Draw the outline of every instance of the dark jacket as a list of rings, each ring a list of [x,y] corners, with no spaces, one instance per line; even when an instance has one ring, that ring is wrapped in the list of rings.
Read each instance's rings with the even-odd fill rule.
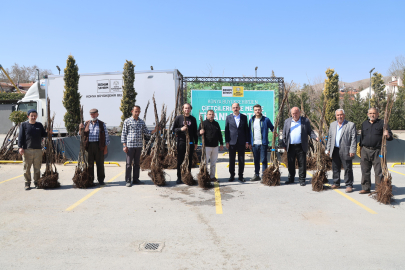
[[[18,147],[24,149],[42,149],[42,144],[41,146],[42,138],[42,137],[46,137],[47,133],[44,128],[42,124],[43,123],[36,122],[35,124],[31,124],[27,121],[22,123],[21,124],[18,139]]]
[[[269,145],[268,136],[268,132],[269,128],[272,132],[274,131],[274,127],[270,120],[270,119],[263,115],[260,120],[260,124],[262,137],[262,144],[265,145]],[[256,117],[255,114],[249,121],[249,128],[251,141],[251,145],[253,145],[254,141],[254,121]]]
[[[360,139],[360,144],[359,144],[362,148],[363,146],[370,147],[380,149],[381,147],[383,133],[384,125],[384,120],[380,119],[377,119],[372,125],[369,121],[369,120],[364,121],[362,124]],[[393,139],[393,135],[389,125],[387,125],[387,129],[389,133],[390,137],[386,139],[388,140],[386,141],[392,141]]]
[[[203,135],[205,140],[205,145],[208,147],[218,147],[218,143],[223,146],[223,141],[221,129],[217,121],[213,120],[212,122],[207,119],[208,120],[203,121],[203,127],[204,131],[205,131]],[[201,123],[198,132],[199,136],[201,136],[200,133],[201,127]]]
[[[96,120],[98,121],[99,129],[99,148],[102,152],[103,151],[106,145],[106,138],[104,126],[104,122],[100,121],[102,120]],[[90,120],[85,122],[84,139],[85,143],[85,147],[86,151],[88,151],[89,145],[89,137],[90,129],[89,131],[90,124]]]
[[[186,137],[185,132],[181,131],[181,129],[184,125],[184,115],[180,115],[175,118],[172,130],[176,135],[177,137],[177,143],[185,143],[186,141]],[[187,130],[190,137],[190,142],[195,144],[199,144],[198,143],[197,124],[196,119],[194,116],[190,115],[191,116],[186,117],[186,120],[188,128]]]
[[[311,128],[309,120],[306,118],[301,116],[301,142],[302,148],[305,153],[308,151],[308,137],[309,135],[312,139],[316,139],[317,137],[313,130]],[[291,118],[286,119],[284,124],[282,138],[282,143],[285,148],[286,146],[286,148],[288,152],[290,141],[290,129],[292,120],[292,116]]]
[[[250,132],[249,132],[247,116],[243,114],[240,114],[240,120],[239,127],[236,126],[236,123],[234,119],[234,114],[229,114],[226,119],[225,132],[225,141],[231,145],[235,145],[238,143],[241,145],[245,145],[245,143],[249,143],[250,141]]]

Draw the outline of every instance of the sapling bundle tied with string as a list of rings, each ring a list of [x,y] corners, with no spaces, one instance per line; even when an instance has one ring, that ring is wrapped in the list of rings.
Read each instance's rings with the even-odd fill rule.
[[[327,100],[325,96],[320,120],[319,123],[318,138],[319,138],[318,142],[316,142],[316,162],[317,170],[313,175],[312,182],[311,180],[312,186],[312,190],[315,191],[319,191],[317,192],[324,190],[324,184],[329,182],[328,181],[326,171],[326,167],[325,156],[324,154],[325,148],[323,145],[324,142],[323,137],[323,133],[325,122],[325,115]]]
[[[164,160],[164,164],[165,164],[167,169],[175,169],[177,168],[176,145],[176,137],[171,130],[172,130],[173,124],[175,117],[175,110],[174,110],[171,115],[168,129],[166,133],[166,137],[167,153]]]
[[[151,154],[151,158],[150,171],[148,175],[152,180],[155,185],[160,186],[164,186],[166,183],[165,174],[161,165],[160,153],[161,151],[161,143],[162,137],[161,139],[160,132],[159,123],[157,109],[154,94],[152,98],[154,106],[155,119],[156,127],[154,135],[156,134],[155,138],[155,142],[152,148]]]
[[[383,135],[380,154],[381,162],[382,174],[383,178],[380,184],[376,188],[376,194],[373,195],[376,200],[381,203],[386,204],[390,204],[393,196],[392,191],[392,177],[388,170],[386,157],[387,151],[386,142],[387,144],[387,139],[385,135]],[[388,128],[388,123],[390,118],[391,112],[394,102],[394,93],[388,94],[386,107],[384,117],[384,123],[383,134],[389,129]]]
[[[279,164],[276,152],[275,146],[277,135],[276,137],[274,133],[273,136],[272,141],[272,145],[270,157],[270,166],[266,168],[267,169],[263,172],[262,183],[269,186],[279,186],[280,184],[280,178],[281,174],[279,168]],[[282,100],[276,120],[274,127],[274,131],[276,132],[279,124],[280,118],[282,114],[284,106],[287,100],[289,89],[286,89]]]
[[[198,182],[198,186],[202,188],[207,189],[212,187],[210,175],[208,171],[208,170],[206,162],[206,150],[204,134],[202,136],[202,152],[200,164],[199,168],[199,172],[197,176]],[[204,129],[203,119],[201,114],[199,114],[200,116],[200,121],[201,129]]]
[[[165,158],[167,154],[166,141],[167,131],[166,127],[167,123],[167,107],[163,103],[162,108],[161,115],[159,125],[160,136],[159,147],[159,157],[162,168],[167,168],[167,164],[165,164]]]
[[[54,163],[53,147],[51,130],[53,130],[54,115],[51,119],[50,114],[50,101],[48,97],[47,100],[47,137],[45,142],[46,166],[45,171],[42,176],[37,182],[37,188],[55,188],[60,187],[59,179],[59,175],[56,167]]]
[[[84,125],[83,126],[80,130],[80,148],[77,165],[75,169],[75,173],[72,179],[74,183],[77,188],[85,188],[93,186],[93,177],[89,174],[85,148],[85,143],[84,132],[85,128]],[[84,124],[83,119],[83,105],[80,110],[81,123]]]
[[[9,119],[10,121],[14,123],[14,124],[10,129],[4,138],[2,146],[0,148],[0,160],[21,160],[22,156],[18,153],[18,150],[14,151],[14,145],[18,138],[19,131],[21,123],[26,121],[28,119],[27,114],[26,112],[22,111],[15,111],[10,114]]]
[[[193,161],[189,159],[190,147],[190,138],[189,134],[188,129],[185,131],[186,141],[186,151],[183,163],[182,163],[180,168],[181,170],[181,176],[183,183],[190,186],[195,185],[196,185],[197,182],[196,181],[189,170],[189,162],[191,162]],[[186,119],[184,116],[184,123],[185,127],[187,124]],[[194,146],[195,145],[191,146],[194,147]]]
[[[169,128],[167,134],[167,154],[164,163],[168,166],[165,168],[170,169],[176,169],[177,167],[177,151],[176,136],[172,130],[173,124],[175,119],[181,112],[181,107],[179,106],[180,102],[180,96],[181,90],[180,85],[177,90],[176,101],[175,107],[174,110],[171,115],[169,124]]]
[[[14,151],[14,145],[18,137],[18,131],[20,127],[20,123],[17,123],[19,124],[13,126],[8,132],[6,136],[0,149],[0,160],[21,160],[22,156],[18,154],[19,153]]]

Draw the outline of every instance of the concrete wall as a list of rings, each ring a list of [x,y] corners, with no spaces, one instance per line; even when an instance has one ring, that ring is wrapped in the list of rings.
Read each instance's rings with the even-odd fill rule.
[[[0,134],[7,134],[13,124],[9,119],[9,117],[12,111],[12,106],[15,106],[15,104],[0,104]]]

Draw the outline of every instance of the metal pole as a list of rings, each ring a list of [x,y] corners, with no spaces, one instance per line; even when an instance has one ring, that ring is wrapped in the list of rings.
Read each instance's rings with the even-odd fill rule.
[[[370,70],[369,74],[370,72],[370,80],[369,95],[369,110],[371,106],[370,107],[371,95],[371,75],[372,71],[376,68],[372,68],[374,69]]]

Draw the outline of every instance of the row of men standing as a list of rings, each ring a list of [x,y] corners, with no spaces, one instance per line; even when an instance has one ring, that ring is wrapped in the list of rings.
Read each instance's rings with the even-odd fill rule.
[[[225,136],[226,146],[229,150],[229,181],[235,181],[235,157],[238,152],[238,180],[244,182],[244,161],[246,148],[252,149],[254,157],[255,173],[250,181],[260,181],[260,163],[262,163],[262,172],[267,168],[268,134],[269,130],[273,132],[274,128],[270,120],[262,114],[262,108],[258,104],[254,106],[254,116],[248,120],[246,115],[240,113],[240,107],[238,103],[233,103],[232,108],[233,113],[226,117]],[[204,122],[204,128],[197,129],[196,119],[191,115],[192,106],[187,103],[182,106],[183,114],[176,117],[172,131],[176,134],[177,140],[178,161],[177,172],[177,184],[182,184],[180,166],[183,161],[188,146],[191,161],[193,153],[197,148],[198,136],[205,136],[206,143],[207,159],[210,163],[211,178],[216,182],[215,173],[216,162],[218,155],[218,143],[223,151],[223,140],[220,126],[214,119],[215,115],[214,111],[207,111],[207,118]],[[337,109],[336,114],[336,121],[330,125],[329,134],[326,146],[326,153],[331,155],[332,160],[334,188],[340,188],[340,171],[343,164],[346,192],[351,192],[353,188],[353,179],[352,160],[356,152],[356,129],[354,124],[346,120],[343,109]],[[299,169],[299,180],[302,187],[306,185],[306,154],[308,150],[308,137],[319,140],[313,131],[307,118],[300,116],[300,109],[295,107],[290,110],[292,116],[285,121],[281,140],[288,157],[288,180],[284,184],[290,184],[294,182],[295,174],[295,162],[298,161]],[[378,118],[378,109],[371,108],[368,112],[368,119],[362,125],[360,140],[361,153],[362,187],[361,194],[371,193],[371,168],[374,167],[376,185],[380,184],[382,177],[380,152],[382,136],[386,136],[388,141],[393,139],[389,126],[383,135],[384,122]],[[145,122],[138,117],[142,109],[137,105],[132,108],[132,116],[124,121],[121,138],[123,145],[123,150],[126,154],[126,171],[125,180],[128,187],[134,184],[144,184],[139,180],[140,170],[139,163],[144,135],[150,135],[157,130],[151,132],[147,128]],[[34,165],[34,185],[39,180],[41,163],[37,161],[41,151],[41,139],[48,135],[41,123],[36,122],[37,114],[36,110],[29,110],[28,115],[29,120],[21,125],[19,135],[18,145],[20,153],[23,157],[25,185],[25,189],[30,189],[31,178],[30,167]],[[90,112],[91,120],[80,126],[85,128],[84,134],[86,141],[90,174],[94,177],[94,162],[96,163],[98,182],[103,186],[105,177],[104,166],[104,158],[110,141],[105,123],[98,119],[98,110],[93,108]],[[186,146],[185,132],[190,133],[190,144]],[[189,170],[192,170],[190,161]]]

